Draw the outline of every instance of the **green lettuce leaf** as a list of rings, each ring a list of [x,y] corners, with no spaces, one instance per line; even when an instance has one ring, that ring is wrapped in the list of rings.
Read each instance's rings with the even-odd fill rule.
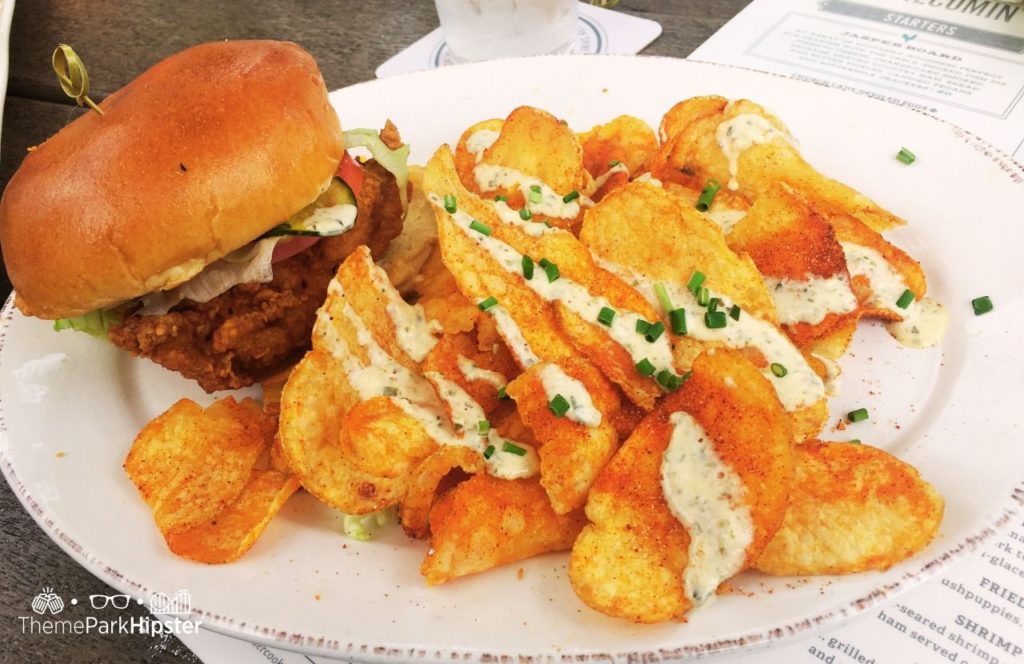
[[[87,333],[92,336],[106,340],[109,329],[121,321],[121,311],[112,309],[99,309],[76,317],[58,319],[54,322],[53,329],[57,331],[68,329]]]
[[[377,132],[371,129],[354,129],[343,132],[344,141],[347,148],[358,147],[364,147],[368,149],[375,160],[383,167],[395,176],[399,190],[403,208],[407,207],[408,159],[410,148],[406,143],[394,151],[384,143]]]

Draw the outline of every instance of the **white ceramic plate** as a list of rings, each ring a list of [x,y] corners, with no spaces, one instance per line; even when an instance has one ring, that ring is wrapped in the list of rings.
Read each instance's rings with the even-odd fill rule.
[[[428,590],[417,571],[427,544],[407,539],[397,528],[380,541],[360,543],[341,537],[338,515],[305,494],[295,496],[243,560],[227,566],[196,565],[169,555],[146,508],[120,466],[134,436],[146,422],[182,396],[211,400],[190,382],[81,334],[54,333],[47,322],[23,318],[8,305],[3,315],[0,379],[3,421],[0,466],[27,509],[53,539],[98,577],[137,597],[188,588],[194,612],[207,628],[280,647],[367,660],[489,660],[502,655],[549,661],[576,655],[669,658],[750,646],[835,623],[933,575],[1021,508],[1012,495],[1024,476],[1021,418],[1024,374],[1024,274],[1019,259],[1024,240],[1024,169],[975,138],[937,120],[872,100],[749,71],[668,59],[613,57],[564,57],[510,60],[444,69],[357,85],[331,95],[345,127],[380,126],[387,117],[397,122],[419,162],[474,121],[504,115],[521,103],[546,108],[581,130],[628,112],[655,125],[672,103],[689,96],[715,93],[761,101],[787,121],[811,163],[868,194],[912,223],[892,236],[928,270],[931,294],[946,303],[952,317],[948,335],[938,348],[924,352],[900,349],[881,328],[865,324],[843,364],[842,394],[832,402],[833,414],[867,406],[872,419],[841,432],[825,431],[824,438],[860,438],[888,449],[918,467],[947,499],[945,522],[936,541],[916,558],[882,573],[809,580],[774,579],[746,573],[732,584],[738,591],[691,615],[689,623],[639,626],[601,616],[579,603],[566,580],[565,555],[550,555]],[[970,299],[990,294],[996,311],[981,317],[972,315]],[[918,154],[918,162],[906,167],[893,157],[902,145]],[[62,353],[44,369],[26,363]]]

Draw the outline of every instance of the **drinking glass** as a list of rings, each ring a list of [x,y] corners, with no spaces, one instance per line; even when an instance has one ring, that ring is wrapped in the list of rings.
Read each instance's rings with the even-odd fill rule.
[[[435,0],[437,11],[447,43],[454,59],[458,61],[475,61],[502,57],[569,52],[575,39],[578,11],[578,0]]]

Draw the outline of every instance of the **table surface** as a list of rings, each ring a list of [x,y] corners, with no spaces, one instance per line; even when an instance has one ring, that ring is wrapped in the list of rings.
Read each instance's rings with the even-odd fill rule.
[[[10,68],[0,148],[0,182],[4,187],[30,146],[40,143],[82,112],[61,93],[50,64],[51,51],[59,41],[72,44],[89,68],[92,98],[99,100],[129,82],[135,75],[169,55],[197,43],[221,39],[268,38],[296,41],[317,58],[329,90],[372,79],[377,66],[438,25],[433,3],[422,0],[401,3],[376,0],[322,2],[293,0],[258,2],[236,0],[120,1],[17,0],[10,44]],[[0,487],[0,662],[199,662],[175,637],[23,634],[18,616],[25,615],[33,597],[46,585],[66,596],[116,592],[84,570],[50,540],[24,510],[5,482]],[[659,21],[664,33],[643,54],[685,57],[748,3],[744,0],[623,0],[615,10]],[[0,288],[5,299],[12,288],[4,270]],[[134,606],[123,613],[139,616],[144,609]]]

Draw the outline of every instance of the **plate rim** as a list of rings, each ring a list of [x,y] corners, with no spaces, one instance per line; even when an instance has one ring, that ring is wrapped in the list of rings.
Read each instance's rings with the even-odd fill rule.
[[[201,628],[225,636],[300,653],[333,658],[350,656],[366,662],[392,662],[396,657],[421,661],[493,661],[495,657],[515,657],[519,662],[590,661],[625,660],[660,661],[702,656],[737,654],[740,649],[764,648],[807,636],[861,614],[903,592],[931,580],[999,534],[1015,518],[1024,513],[1024,478],[1020,479],[998,509],[979,518],[977,530],[951,546],[945,546],[928,560],[921,560],[894,581],[873,588],[861,598],[832,605],[817,611],[816,615],[733,638],[694,645],[602,653],[593,651],[568,652],[557,654],[540,651],[491,653],[482,648],[454,649],[410,645],[401,647],[350,642],[346,643],[330,637],[291,633],[191,607],[192,618],[202,620]],[[486,68],[497,62],[596,58],[669,61],[680,67],[695,65],[738,70],[760,77],[770,77],[812,89],[825,89],[838,94],[867,97],[871,102],[911,112],[944,126],[948,132],[996,164],[1014,186],[1024,185],[1024,165],[979,136],[948,121],[913,108],[819,82],[802,80],[741,66],[661,56],[601,55],[530,56],[454,65],[458,68]],[[149,601],[151,589],[100,560],[59,526],[19,479],[8,450],[12,442],[5,414],[5,395],[0,392],[0,472],[21,504],[46,535],[78,564],[104,582],[140,601]],[[14,303],[16,294],[13,290],[0,310],[0,358],[4,353],[11,323],[17,311]],[[332,96],[340,92],[409,77],[426,77],[452,68],[403,73],[383,79],[370,80],[330,91]]]

